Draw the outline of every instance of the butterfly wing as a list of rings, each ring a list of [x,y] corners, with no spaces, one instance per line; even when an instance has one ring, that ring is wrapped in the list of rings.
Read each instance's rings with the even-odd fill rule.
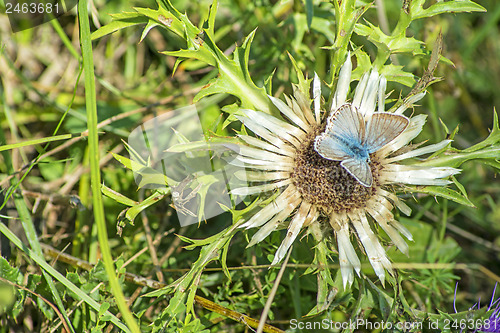
[[[405,130],[409,123],[409,119],[403,115],[399,115],[383,112],[375,112],[372,116],[366,127],[366,134],[364,144],[367,148],[369,153],[372,153],[382,148],[397,137]]]
[[[326,126],[325,133],[331,133],[336,134],[342,137],[347,139],[358,138],[362,139],[365,134],[365,122],[362,114],[358,112],[356,108],[350,104],[344,104],[328,117]]]
[[[342,161],[341,164],[359,183],[366,187],[371,187],[373,182],[371,170],[369,165],[367,161],[363,159],[353,158],[349,158]]]
[[[315,138],[314,149],[324,158],[332,160],[343,160],[352,157],[352,153],[349,149],[349,145],[355,144],[360,146],[365,134],[365,123],[363,117],[354,107],[349,104],[344,104],[327,118],[327,124],[324,132]]]
[[[318,154],[327,159],[332,160],[338,161],[339,160],[343,160],[350,157],[350,156],[342,142],[331,136],[327,135],[323,134],[316,137],[314,144],[314,148]]]

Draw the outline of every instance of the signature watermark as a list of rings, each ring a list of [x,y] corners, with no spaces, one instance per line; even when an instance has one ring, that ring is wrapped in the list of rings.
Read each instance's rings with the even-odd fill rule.
[[[32,28],[57,18],[69,11],[77,4],[77,0],[27,0],[23,1],[9,0],[5,0],[3,12],[8,16],[13,33]]]
[[[297,329],[320,330],[341,330],[348,329],[352,330],[357,329],[379,330],[396,329],[402,330],[417,329],[423,329],[423,322],[397,322],[395,323],[387,321],[373,322],[362,318],[352,321],[351,320],[342,322],[330,320],[331,319],[324,319],[320,321],[300,321],[296,319],[290,320],[290,329]]]
[[[127,148],[130,153],[135,180],[139,188],[155,189],[167,193],[169,190],[181,227],[197,223],[215,216],[222,214],[242,201],[241,197],[230,196],[230,190],[247,185],[246,176],[244,165],[236,159],[238,150],[236,145],[220,144],[209,139],[205,134],[195,104],[182,108],[167,112],[144,123],[132,131],[129,136]]]
[[[451,330],[455,331],[464,330],[488,329],[494,325],[489,319],[459,319],[455,320],[451,319],[422,321],[417,321],[413,322],[407,321],[396,322],[386,321],[370,321],[366,319],[360,318],[358,319],[341,322],[328,319],[324,319],[320,321],[300,321],[296,319],[290,320],[289,328],[293,330],[311,330],[315,331],[320,330],[338,331],[347,329],[352,330],[362,329],[369,330],[395,330],[404,332],[424,330],[422,329],[439,331],[444,330]]]

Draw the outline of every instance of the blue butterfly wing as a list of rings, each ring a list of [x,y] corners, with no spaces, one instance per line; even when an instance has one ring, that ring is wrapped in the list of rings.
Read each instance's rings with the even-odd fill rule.
[[[372,174],[371,169],[366,159],[353,158],[349,158],[342,161],[341,164],[359,183],[366,187],[371,187],[373,182]]]
[[[324,158],[332,160],[344,160],[348,158],[353,158],[352,153],[349,148],[350,145],[361,145],[365,134],[365,123],[362,115],[354,107],[349,104],[344,104],[327,118],[327,124],[324,132],[315,138],[314,149]]]
[[[344,104],[336,110],[333,114],[328,117],[326,126],[325,133],[332,133],[337,135],[345,139],[356,139],[361,141],[365,134],[365,122],[362,114],[358,112],[356,108],[350,104]]]
[[[392,141],[397,137],[405,130],[409,123],[409,119],[403,115],[399,115],[383,112],[377,112],[373,114],[366,127],[366,135],[363,144],[368,150],[370,154],[380,149]]]
[[[317,136],[314,143],[314,148],[318,154],[327,159],[332,160],[343,160],[350,157],[349,153],[346,149],[346,146],[342,142],[335,138],[331,136],[322,134],[324,135]]]

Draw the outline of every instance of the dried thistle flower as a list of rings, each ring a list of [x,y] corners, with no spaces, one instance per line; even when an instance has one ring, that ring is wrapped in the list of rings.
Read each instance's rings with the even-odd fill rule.
[[[280,191],[276,197],[242,224],[246,228],[259,228],[251,240],[249,246],[259,243],[290,218],[287,235],[276,252],[273,265],[281,261],[301,230],[317,222],[328,221],[336,237],[342,276],[344,286],[352,284],[354,278],[353,269],[359,274],[361,267],[359,258],[351,241],[351,234],[357,238],[381,282],[385,282],[385,270],[392,271],[392,265],[375,231],[370,225],[370,219],[382,228],[400,251],[408,255],[408,246],[402,236],[412,241],[412,235],[400,222],[396,221],[392,212],[395,207],[408,216],[411,212],[410,208],[396,196],[393,189],[404,184],[421,185],[446,185],[451,182],[443,178],[459,173],[459,169],[448,167],[429,167],[401,164],[405,160],[435,152],[447,146],[450,140],[419,148],[409,144],[420,133],[426,120],[426,115],[418,115],[410,118],[405,129],[392,140],[369,156],[369,162],[372,181],[371,186],[362,183],[337,161],[324,158],[315,149],[315,140],[325,129],[326,123],[323,119],[320,102],[320,81],[316,75],[313,81],[312,110],[311,101],[295,86],[293,98],[285,96],[287,102],[268,96],[286,120],[259,111],[244,109],[237,118],[258,137],[240,134],[239,154],[236,159],[246,167],[245,177],[252,184],[232,190],[232,194],[242,196]],[[374,70],[364,74],[357,85],[352,102],[347,99],[352,68],[349,56],[340,71],[337,87],[328,113],[335,113],[342,105],[347,105],[368,124],[375,111],[384,113],[386,80]],[[422,98],[423,92],[410,98],[393,112],[401,116],[408,107]]]

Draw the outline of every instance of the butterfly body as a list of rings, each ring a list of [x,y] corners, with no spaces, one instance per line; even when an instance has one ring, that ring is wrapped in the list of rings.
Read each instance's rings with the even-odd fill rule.
[[[372,187],[373,179],[370,166],[370,154],[374,153],[392,141],[404,131],[409,124],[409,120],[405,116],[382,112],[373,113],[369,119],[365,120],[364,116],[351,104],[344,104],[328,117],[325,131],[315,138],[314,149],[324,158],[332,160],[341,161],[341,165],[360,183],[364,186]]]
[[[366,160],[369,160],[369,152],[366,146],[365,147],[359,138],[354,137],[348,138],[350,137],[344,137],[334,134],[333,133],[332,137],[343,144],[345,149],[344,148],[344,153],[347,155],[359,158]]]

